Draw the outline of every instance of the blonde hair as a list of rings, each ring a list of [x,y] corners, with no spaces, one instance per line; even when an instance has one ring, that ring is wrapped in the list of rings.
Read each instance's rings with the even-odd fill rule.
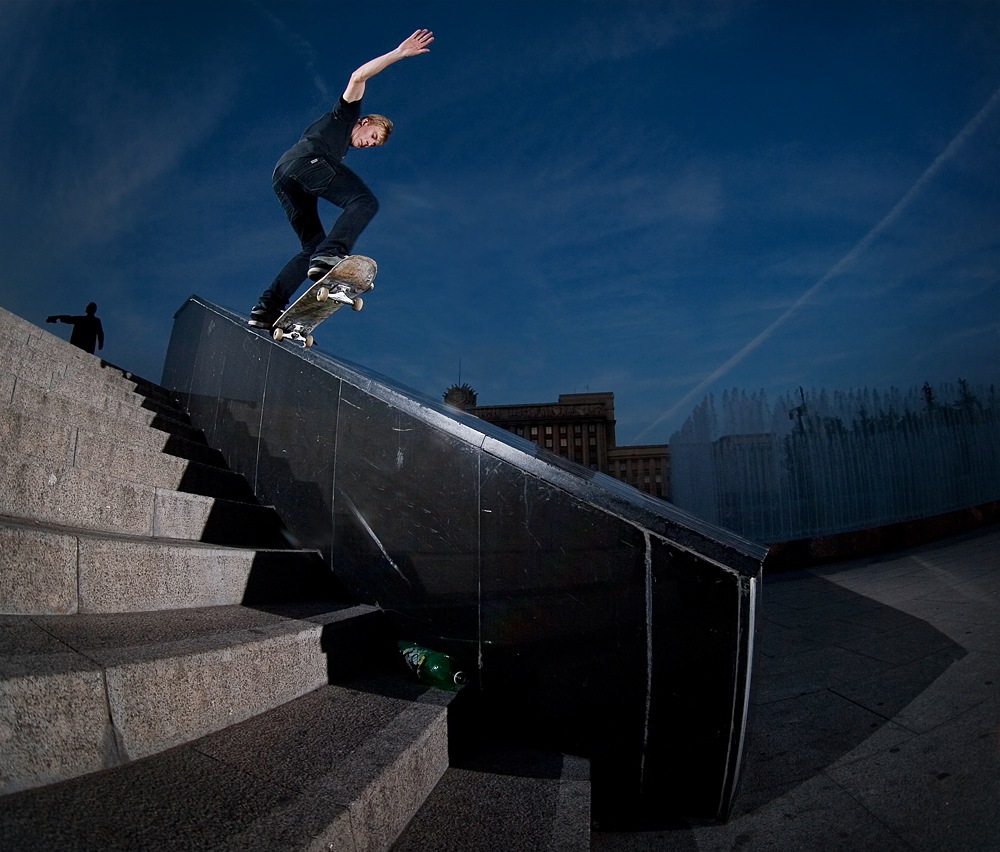
[[[380,114],[369,114],[362,117],[362,120],[367,119],[369,123],[374,124],[382,128],[383,132],[383,142],[387,140],[391,133],[393,128],[393,124],[391,120],[385,116]]]

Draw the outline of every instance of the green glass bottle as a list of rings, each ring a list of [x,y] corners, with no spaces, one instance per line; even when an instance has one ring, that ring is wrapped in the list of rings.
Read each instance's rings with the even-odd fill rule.
[[[398,647],[408,668],[423,683],[446,690],[456,691],[466,684],[468,679],[465,673],[457,669],[456,661],[449,655],[429,649],[411,642],[399,641]]]

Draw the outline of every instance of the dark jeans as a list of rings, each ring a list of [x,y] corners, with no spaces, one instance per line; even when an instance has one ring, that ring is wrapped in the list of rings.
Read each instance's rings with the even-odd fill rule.
[[[272,177],[273,189],[301,243],[301,251],[288,261],[261,298],[262,304],[283,309],[307,276],[311,258],[317,255],[349,255],[360,234],[378,210],[378,202],[363,181],[343,164],[332,165],[323,157],[311,157],[279,164]],[[327,234],[324,230],[318,214],[317,198],[323,198],[343,210]]]

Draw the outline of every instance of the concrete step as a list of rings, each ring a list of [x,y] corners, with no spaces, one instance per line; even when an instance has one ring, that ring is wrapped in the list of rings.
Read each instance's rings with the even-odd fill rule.
[[[381,671],[396,654],[383,616],[376,608],[331,604],[340,593],[320,553],[289,549],[275,512],[257,505],[246,481],[230,472],[166,391],[92,356],[0,309],[0,354],[7,368],[0,378],[0,608],[0,691],[0,848],[388,849],[448,767],[446,707],[452,696],[397,677],[371,676],[347,686],[331,686],[360,671]]]
[[[122,377],[135,386],[135,392],[143,396],[177,405],[176,396],[168,389],[146,378],[141,377],[119,367],[113,366],[106,362],[107,366],[121,373]]]
[[[101,430],[96,424],[103,424],[103,430],[123,432],[127,429],[152,427],[189,440],[204,441],[204,435],[185,420],[186,416],[174,411],[168,411],[159,406],[145,406],[140,396],[122,397],[116,394],[95,394],[81,396],[62,392],[65,388],[48,390],[27,379],[13,377],[8,382],[10,390],[0,397],[0,405],[9,405],[20,411],[33,411],[36,415],[53,420],[63,420],[87,428]]]
[[[0,406],[8,405],[19,411],[30,411],[34,414],[52,420],[68,422],[84,428],[123,435],[134,429],[153,428],[192,441],[204,443],[204,436],[200,431],[173,415],[144,408],[133,400],[122,400],[113,395],[96,395],[86,399],[50,392],[27,380],[9,376],[0,381]]]
[[[325,686],[273,710],[188,744],[109,772],[98,773],[50,787],[0,798],[0,848],[13,851],[72,849],[82,852],[130,852],[155,849],[208,849],[232,852],[302,850],[387,850],[447,768],[447,706],[450,694],[384,675]]]
[[[37,458],[93,471],[123,471],[144,481],[168,488],[244,502],[257,502],[244,477],[227,469],[220,453],[204,444],[172,437],[154,429],[132,430],[123,435],[92,429],[80,428],[64,421],[53,421],[29,411],[23,412],[7,406],[0,408],[0,455]]]
[[[277,607],[268,611],[240,606],[197,608],[169,612],[60,616],[0,616],[0,718],[17,722],[0,741],[0,795],[32,788],[120,765],[159,752],[252,717],[329,683],[332,670],[343,673],[345,661],[359,665],[371,664],[373,655],[387,653],[381,613],[371,607],[328,604],[322,611],[295,618]]]
[[[51,365],[51,372],[60,372],[66,369],[91,369],[93,364],[100,368],[101,359],[97,356],[86,353],[47,329],[56,329],[60,326],[41,327],[0,307],[0,350],[8,357],[18,356],[35,360],[41,366]]]
[[[0,490],[0,515],[41,524],[50,524],[125,535],[200,541],[215,544],[269,548],[288,546],[284,526],[275,511],[268,507],[182,492],[124,478],[115,470],[96,472],[28,457],[12,458],[6,453],[0,453],[0,469],[7,485]],[[144,471],[125,471],[126,476],[142,479]]]
[[[392,848],[393,852],[454,852],[458,850],[517,850],[521,852],[583,852],[590,849],[591,826],[589,764],[585,759],[516,747],[494,746],[454,760],[439,783]]]
[[[168,392],[145,381],[141,382],[126,379],[124,371],[109,365],[99,368],[83,369],[52,364],[40,365],[29,355],[19,352],[4,353],[0,348],[0,357],[5,358],[4,365],[16,379],[30,384],[48,393],[89,403],[93,400],[111,399],[155,411],[171,414],[179,419],[188,420],[187,416]],[[106,363],[94,360],[94,365]]]
[[[58,326],[39,326],[5,310],[0,307],[0,351],[6,363],[21,361],[33,363],[38,372],[61,376],[75,373],[92,376],[96,380],[112,379],[129,383],[142,394],[169,396],[167,392],[154,383],[133,374],[106,361],[98,355],[89,355],[51,331]]]
[[[22,347],[0,339],[0,355],[8,375],[30,383],[46,391],[66,397],[74,397],[84,401],[94,396],[111,396],[121,399],[131,399],[138,404],[177,409],[176,399],[169,391],[145,379],[140,378],[110,363],[89,355],[39,330],[49,344],[42,347]]]
[[[216,466],[221,463],[221,455],[201,444],[191,444],[187,454],[210,460],[210,464],[167,453],[168,443],[165,434],[152,429],[133,430],[123,436],[77,427],[64,421],[55,421],[6,406],[0,408],[0,470],[13,459],[30,458],[95,472],[116,472],[123,478],[131,478],[166,488],[255,504],[256,500],[246,480],[240,475]]]
[[[69,528],[31,524],[0,516],[0,613],[16,614],[117,613],[316,598],[342,594],[320,555],[315,551],[226,547],[200,543],[104,534]]]

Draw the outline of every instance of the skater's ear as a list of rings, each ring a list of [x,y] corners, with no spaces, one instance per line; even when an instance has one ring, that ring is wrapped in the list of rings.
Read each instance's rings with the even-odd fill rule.
[[[393,124],[389,118],[380,114],[367,114],[360,120],[366,124],[371,124],[381,128],[381,138],[382,142],[386,141],[392,132]]]

